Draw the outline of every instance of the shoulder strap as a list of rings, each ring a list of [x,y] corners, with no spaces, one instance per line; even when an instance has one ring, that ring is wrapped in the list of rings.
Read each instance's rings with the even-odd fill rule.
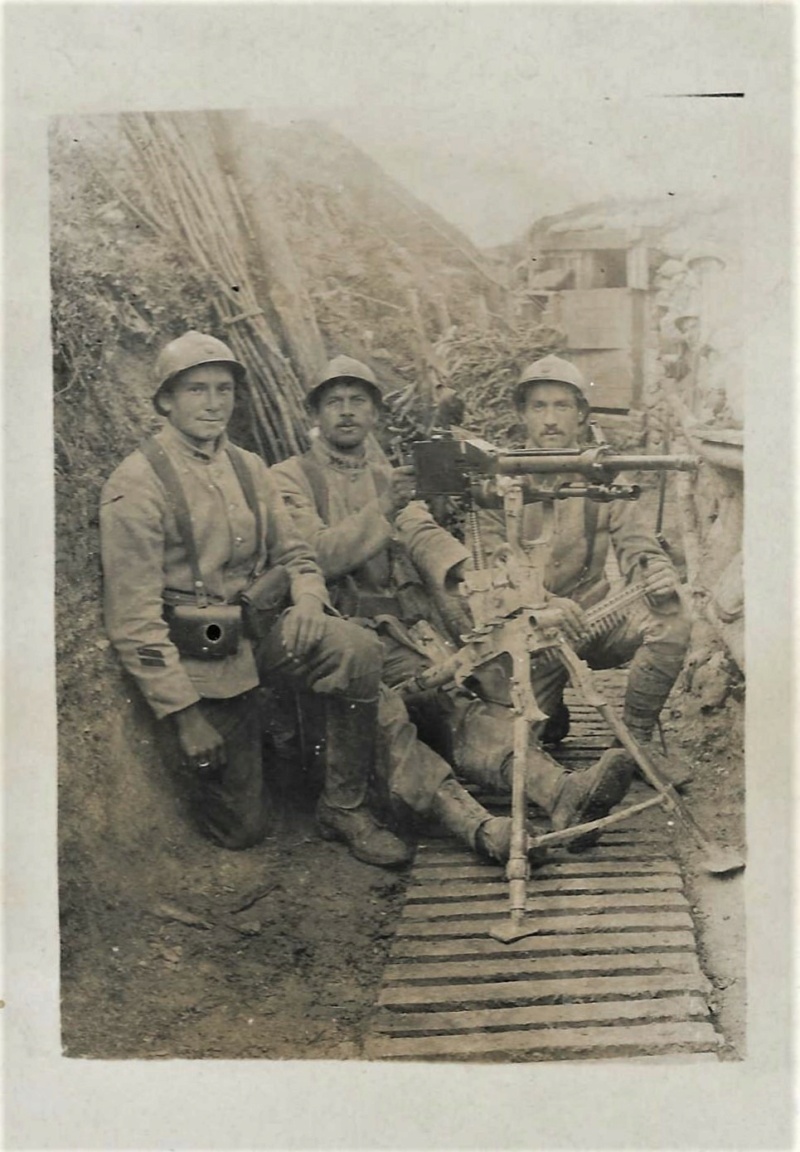
[[[389,480],[385,470],[379,465],[373,464],[370,469],[376,489],[376,492],[379,497],[385,494],[389,488]]]
[[[326,525],[329,523],[329,495],[327,482],[322,468],[311,452],[309,451],[298,457],[298,462],[311,488],[317,512]]]
[[[562,594],[571,596],[582,587],[590,574],[595,552],[597,531],[599,516],[599,507],[597,502],[584,496],[584,533],[586,541],[586,557],[578,575],[568,591]]]
[[[165,489],[168,500],[174,514],[179,532],[186,549],[191,570],[198,604],[203,607],[207,606],[207,591],[202,577],[196,544],[191,524],[191,517],[185,494],[176,471],[166,452],[153,437],[148,437],[138,446]]]
[[[311,451],[298,456],[298,461],[312,490],[317,513],[325,523],[329,524],[329,493],[327,481],[324,471]],[[384,470],[371,464],[370,470],[379,497],[388,490],[388,482]]]
[[[263,534],[263,522],[252,475],[246,461],[243,451],[233,444],[226,444],[226,451],[243,492],[247,503],[255,519],[256,547],[254,574],[257,569]]]
[[[587,543],[587,552],[584,566],[584,570],[587,575],[590,571],[594,556],[599,514],[599,509],[597,501],[584,497],[584,531]]]

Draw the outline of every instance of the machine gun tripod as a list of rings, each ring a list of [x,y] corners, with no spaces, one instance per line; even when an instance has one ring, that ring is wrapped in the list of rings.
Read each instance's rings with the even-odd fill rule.
[[[511,658],[511,699],[515,716],[512,780],[512,828],[510,853],[506,873],[509,884],[509,919],[489,931],[498,940],[509,942],[537,932],[536,924],[525,922],[530,850],[570,841],[631,818],[658,805],[682,820],[704,852],[703,868],[711,874],[722,875],[741,870],[745,862],[734,850],[711,843],[671,785],[665,780],[596,686],[589,667],[563,637],[561,609],[549,605],[543,577],[552,542],[554,500],[581,497],[602,501],[639,498],[639,487],[615,483],[618,472],[636,470],[694,470],[697,460],[684,456],[624,456],[614,454],[607,445],[558,452],[531,450],[503,453],[483,442],[444,437],[413,444],[417,497],[457,496],[466,504],[467,533],[473,563],[460,588],[470,607],[474,628],[461,637],[462,648],[399,687],[406,695],[451,682],[464,683],[478,668],[504,654]],[[599,820],[530,838],[526,826],[525,772],[531,725],[547,720],[536,699],[531,678],[531,662],[559,659],[567,670],[572,685],[601,716],[656,793],[644,802],[627,806]],[[486,564],[475,504],[504,507],[507,541]],[[525,543],[522,536],[523,504],[532,500],[542,504],[544,528],[537,540]],[[564,473],[576,474],[585,482],[523,487],[524,476],[544,477]],[[643,586],[633,586],[613,599],[615,612],[644,593]]]

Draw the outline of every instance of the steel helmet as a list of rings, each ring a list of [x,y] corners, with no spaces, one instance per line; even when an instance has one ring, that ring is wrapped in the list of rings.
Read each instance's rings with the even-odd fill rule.
[[[665,318],[672,323],[682,334],[686,331],[687,321],[700,322],[700,316],[698,312],[686,310],[686,311],[674,313]]]
[[[159,398],[164,390],[181,372],[200,365],[214,363],[229,364],[233,370],[236,381],[241,382],[245,375],[245,368],[234,356],[230,348],[222,341],[210,335],[195,330],[191,330],[167,344],[161,351],[156,362],[155,371],[157,387],[152,399],[155,408],[161,415],[165,414],[161,407]]]
[[[591,385],[587,383],[582,373],[574,364],[554,355],[549,355],[528,365],[522,372],[514,391],[514,401],[517,408],[523,409],[529,387],[537,383],[555,383],[568,385],[578,392],[580,398],[587,407],[591,407],[590,392]]]
[[[708,244],[690,249],[684,256],[685,263],[691,270],[714,262],[721,268],[726,268],[728,261],[721,247],[714,244]]]
[[[308,406],[314,408],[318,401],[320,392],[326,385],[338,380],[352,380],[368,385],[372,394],[374,401],[380,406],[383,400],[383,390],[371,368],[356,359],[343,355],[339,355],[329,361],[317,375],[307,391],[305,399]]]

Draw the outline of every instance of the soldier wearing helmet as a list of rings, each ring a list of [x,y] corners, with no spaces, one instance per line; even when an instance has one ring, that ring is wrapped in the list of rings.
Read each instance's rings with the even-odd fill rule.
[[[437,611],[453,611],[453,587],[468,554],[457,540],[437,524],[423,505],[413,501],[412,469],[393,469],[367,450],[368,437],[378,423],[383,392],[370,366],[340,355],[327,364],[309,388],[308,401],[320,432],[309,452],[276,465],[272,471],[297,529],[315,550],[336,607],[380,639],[384,655],[383,680],[389,688],[415,676],[429,666],[431,651],[447,652],[447,628]],[[504,859],[508,852],[509,820],[494,818],[461,786],[438,751],[451,760],[464,778],[509,789],[513,742],[509,710],[484,703],[471,692],[451,688],[419,695],[408,703],[409,714],[425,743],[418,741],[398,693],[386,693],[380,729],[390,763],[389,785],[392,796],[414,812],[434,815],[447,829],[485,856]],[[623,797],[631,777],[626,758],[612,751],[594,769],[569,775],[540,750],[532,749],[528,767],[528,795],[548,812],[557,830],[604,815]]]
[[[407,846],[376,822],[365,802],[374,758],[381,649],[375,638],[332,614],[324,580],[309,546],[296,536],[263,460],[229,443],[226,430],[234,408],[236,385],[246,373],[227,345],[212,336],[191,330],[167,345],[158,356],[153,404],[166,419],[164,428],[123,461],[103,487],[100,516],[106,630],[125,668],[135,679],[164,731],[166,757],[182,760],[188,797],[202,831],[222,846],[241,849],[257,842],[265,833],[268,815],[263,773],[259,684],[281,683],[325,697],[327,765],[318,818],[323,834],[343,840],[357,858],[383,867],[403,864],[410,858]],[[286,601],[259,633],[248,627],[241,601],[258,579],[271,572],[282,574],[288,589]]]
[[[689,642],[689,620],[678,595],[679,581],[673,566],[635,504],[620,501],[602,504],[586,499],[573,498],[552,501],[554,529],[544,584],[554,602],[563,609],[567,636],[593,667],[606,668],[630,662],[623,718],[637,740],[645,745],[675,785],[687,783],[691,775],[688,765],[665,762],[649,745],[661,711],[682,667]],[[526,429],[528,448],[558,451],[578,447],[584,440],[591,407],[591,387],[575,364],[551,354],[525,367],[514,389],[515,407]],[[609,633],[588,645],[584,610],[602,601],[609,591],[605,570],[611,546],[624,579],[642,579],[647,593]],[[567,677],[561,664],[534,671],[534,687],[542,709],[552,717],[558,709]],[[484,546],[489,552],[506,539],[502,514],[485,510],[480,517]],[[543,521],[542,502],[524,505],[523,536],[530,541],[540,537]],[[562,475],[535,478],[537,488],[580,478]]]

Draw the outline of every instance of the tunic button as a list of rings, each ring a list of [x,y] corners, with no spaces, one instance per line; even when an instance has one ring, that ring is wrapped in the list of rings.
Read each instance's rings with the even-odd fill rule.
[[[236,543],[240,545],[243,543],[243,538],[239,537],[238,535],[235,539]]]

